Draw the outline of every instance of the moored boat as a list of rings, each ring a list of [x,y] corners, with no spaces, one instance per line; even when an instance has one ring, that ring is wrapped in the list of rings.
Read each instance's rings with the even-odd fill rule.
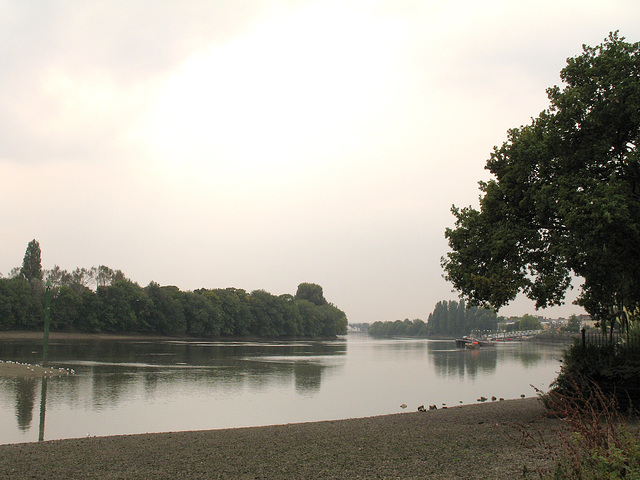
[[[461,348],[471,349],[475,349],[481,347],[491,346],[495,346],[495,342],[488,340],[484,340],[471,336],[465,336],[455,340],[456,344],[456,347]]]

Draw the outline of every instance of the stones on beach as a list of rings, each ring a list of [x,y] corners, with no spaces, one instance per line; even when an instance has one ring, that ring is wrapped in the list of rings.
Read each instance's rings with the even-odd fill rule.
[[[432,410],[444,409],[448,409],[447,403],[442,402],[440,408],[435,404],[426,406],[424,405],[417,406],[417,410],[421,412],[426,412]],[[493,395],[489,398],[485,397],[486,396],[481,396],[475,400],[478,402],[482,402],[482,403],[486,402],[490,399],[493,402],[499,401],[501,402],[505,401],[505,398]],[[407,404],[403,403],[399,406],[403,409],[407,408]],[[464,404],[464,400],[459,400],[458,404]],[[525,395],[521,395],[522,398],[525,398]]]

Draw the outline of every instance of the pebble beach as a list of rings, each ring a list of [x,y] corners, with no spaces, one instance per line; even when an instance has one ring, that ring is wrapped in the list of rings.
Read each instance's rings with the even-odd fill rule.
[[[543,455],[528,436],[541,435],[552,443],[561,422],[544,416],[544,409],[536,397],[455,407],[422,412],[418,411],[373,417],[321,422],[220,430],[148,434],[46,441],[38,443],[0,445],[0,479],[84,479],[505,479],[522,478],[524,470],[531,472],[551,465],[551,460]]]

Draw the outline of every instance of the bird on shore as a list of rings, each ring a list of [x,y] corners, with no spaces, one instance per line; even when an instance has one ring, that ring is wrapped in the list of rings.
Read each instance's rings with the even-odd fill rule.
[[[417,410],[422,412],[426,412],[426,410],[424,406],[425,405],[420,405],[422,406],[419,406]]]
[[[404,409],[407,408],[407,405],[403,403],[403,404],[400,405],[400,407]]]

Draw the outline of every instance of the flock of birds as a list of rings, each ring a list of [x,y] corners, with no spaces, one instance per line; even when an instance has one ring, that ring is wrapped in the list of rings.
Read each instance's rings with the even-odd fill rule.
[[[490,401],[504,401],[505,399],[501,397],[492,396]],[[490,399],[486,397],[482,396],[476,400],[479,402],[485,402]],[[417,410],[422,412],[426,412],[427,410],[424,405],[419,405]],[[436,410],[438,409],[437,405],[428,405],[428,410]],[[448,408],[446,403],[442,403],[440,408],[444,409]],[[407,408],[407,405],[404,403],[399,406],[403,409]],[[521,394],[520,397],[525,399],[525,395]],[[458,402],[461,404],[464,402],[462,400]]]
[[[44,375],[71,375],[75,374],[75,370],[68,368],[56,368],[36,366],[26,363],[17,362],[0,360],[0,363],[15,365],[24,367],[27,371],[34,372],[44,370]]]

